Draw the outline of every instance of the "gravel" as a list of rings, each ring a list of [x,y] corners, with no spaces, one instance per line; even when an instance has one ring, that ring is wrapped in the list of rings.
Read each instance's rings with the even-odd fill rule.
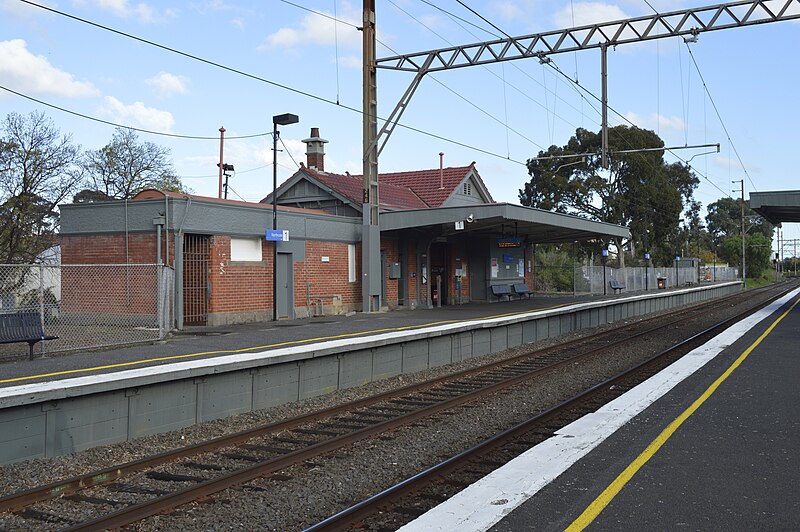
[[[185,505],[172,514],[146,519],[132,527],[138,530],[299,530],[483,440],[488,435],[504,429],[649,356],[724,317],[738,312],[743,305],[751,305],[755,297],[749,293],[736,300],[743,302],[735,306],[722,305],[656,335],[649,335],[629,348],[617,348],[613,358],[607,357],[548,374],[546,378],[533,380],[481,402],[461,407],[451,413],[366,441],[308,464],[295,466],[275,478],[260,478],[245,485],[222,491],[207,501]],[[570,334],[554,339],[409,375],[389,379],[311,399],[123,443],[96,448],[72,455],[0,466],[0,492],[4,494],[150,455],[166,450],[347,402],[506,358],[620,325],[616,324]],[[23,530],[30,524],[14,515],[0,515],[0,530]],[[36,508],[59,516],[70,510],[57,500]],[[164,489],[157,481],[152,481],[152,487]],[[54,523],[53,529],[63,528],[64,523]]]

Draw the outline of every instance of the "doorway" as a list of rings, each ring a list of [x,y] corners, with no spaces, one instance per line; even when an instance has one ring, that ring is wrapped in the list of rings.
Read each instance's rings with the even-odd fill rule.
[[[278,318],[294,318],[293,285],[292,253],[277,253],[277,314]]]
[[[183,324],[188,325],[206,325],[208,317],[208,301],[209,235],[183,234],[183,279],[182,283],[183,295]]]
[[[430,250],[430,256],[431,272],[429,280],[431,284],[431,299],[434,306],[438,305],[437,299],[441,301],[441,305],[448,305],[448,260],[448,246],[446,242],[436,242],[431,245]],[[441,277],[441,283],[437,284],[437,277]]]

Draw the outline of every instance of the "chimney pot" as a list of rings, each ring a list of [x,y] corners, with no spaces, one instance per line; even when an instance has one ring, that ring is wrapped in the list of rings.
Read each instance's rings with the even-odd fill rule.
[[[313,127],[311,130],[311,137],[301,141],[307,145],[306,156],[307,154],[307,166],[310,168],[314,168],[321,172],[324,171],[324,144],[329,141],[320,137],[318,127]]]

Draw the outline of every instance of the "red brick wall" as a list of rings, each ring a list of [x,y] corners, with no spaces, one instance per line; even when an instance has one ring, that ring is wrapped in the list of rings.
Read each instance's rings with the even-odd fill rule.
[[[399,252],[398,241],[395,239],[381,239],[381,253],[385,255],[385,265],[382,274],[386,284],[386,300],[381,303],[385,306],[387,306],[391,309],[397,308],[398,304],[398,291],[399,279],[389,279],[389,270],[390,264],[399,261]]]
[[[126,253],[125,234],[87,235],[59,235],[59,242],[61,249],[61,264],[123,264],[127,262],[134,264],[155,264],[157,260],[156,233],[129,233]],[[174,238],[170,233],[170,248],[169,259],[170,265],[174,264]],[[164,249],[165,236],[162,232],[162,262],[167,258]]]
[[[213,235],[209,243],[209,282],[211,290],[209,301],[209,314],[261,311],[265,313],[272,310],[272,279],[273,265],[272,242],[262,241],[262,261],[242,262],[231,262],[231,237],[226,235]]]
[[[305,306],[307,288],[309,297],[322,298],[326,309],[335,309],[341,303],[340,311],[360,310],[362,305],[361,294],[361,244],[355,244],[356,281],[351,283],[348,279],[348,244],[340,242],[306,241],[305,246],[305,262],[295,264],[295,296],[296,306]],[[322,257],[329,257],[327,262],[322,262]],[[334,296],[340,296],[339,301],[334,301]]]
[[[421,302],[417,300],[417,283],[420,273],[417,268],[417,259],[416,242],[408,242],[406,252],[406,266],[407,288],[407,300],[406,304],[410,307],[411,301],[415,301],[419,305]],[[415,275],[415,277],[411,277],[412,271]]]
[[[130,233],[126,248],[125,234],[95,235],[59,235],[61,250],[61,311],[65,313],[80,313],[85,315],[114,314],[119,315],[156,314],[157,279],[155,267],[139,266],[126,267],[118,266],[84,266],[89,265],[114,265],[127,263],[134,264],[156,264],[156,237],[155,233]],[[170,263],[174,256],[171,249]],[[173,247],[172,238],[169,246]]]
[[[462,302],[466,303],[470,300],[469,281],[469,276],[471,273],[468,268],[468,254],[466,242],[463,241],[451,243],[448,255],[449,256],[447,276],[448,290],[448,304],[458,304],[458,292],[456,286],[456,280],[455,276],[456,268],[466,269],[466,275],[462,276],[461,291]]]

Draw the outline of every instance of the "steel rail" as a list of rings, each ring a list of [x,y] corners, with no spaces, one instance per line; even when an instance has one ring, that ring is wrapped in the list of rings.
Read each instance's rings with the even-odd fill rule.
[[[562,402],[487,439],[474,446],[443,461],[332,516],[304,530],[304,532],[319,532],[333,530],[343,530],[346,525],[355,523],[374,513],[377,509],[406,495],[418,491],[435,477],[442,476],[459,469],[465,464],[531,431],[564,412],[576,407],[602,392],[644,370],[665,358],[710,335],[715,335],[747,316],[768,305],[792,290],[792,286],[759,305],[695,334],[673,346],[660,352],[630,368],[599,383]]]
[[[661,328],[674,325],[675,321],[615,342],[609,343],[573,357],[497,382],[476,389],[379,423],[311,445],[305,448],[221,476],[152,500],[128,507],[66,529],[71,532],[78,531],[111,529],[118,528],[154,515],[172,510],[181,505],[210,496],[221,491],[276,472],[287,467],[297,464],[363,440],[407,425],[512,387],[528,380],[539,377],[562,367],[574,364],[576,360],[590,357],[624,343],[637,336],[650,333]]]
[[[525,353],[489,364],[457,372],[420,383],[412,384],[345,404],[306,414],[286,420],[219,437],[148,457],[113,466],[4,496],[0,500],[0,512],[13,512],[39,502],[76,493],[81,490],[110,483],[122,477],[180,459],[243,443],[251,439],[315,422],[349,411],[433,387],[439,384],[485,373],[494,369],[510,366],[522,360],[539,357],[580,344],[586,344],[619,332],[619,327],[589,336],[574,339],[530,353]],[[729,296],[678,309],[668,313],[649,317],[628,326],[634,327],[667,317],[692,312],[709,304],[718,304],[738,296],[738,293]],[[678,319],[627,338],[648,333],[683,320]]]

